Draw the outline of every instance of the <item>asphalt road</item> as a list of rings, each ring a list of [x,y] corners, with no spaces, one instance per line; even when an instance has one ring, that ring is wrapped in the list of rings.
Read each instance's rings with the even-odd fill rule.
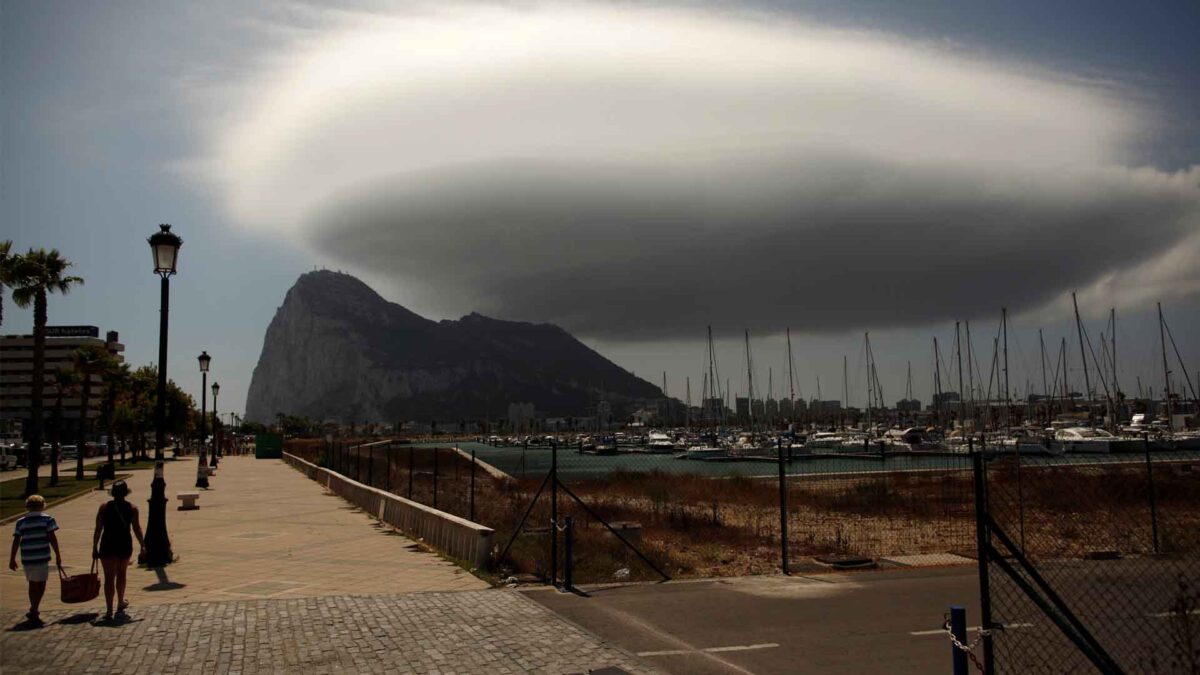
[[[542,589],[529,591],[527,596],[602,637],[634,653],[667,672],[703,675],[738,673],[932,673],[951,671],[951,646],[945,634],[936,633],[950,604],[964,604],[968,610],[968,626],[978,626],[978,582],[976,566],[934,569],[911,569],[790,577],[754,577],[584,589],[591,598]]]

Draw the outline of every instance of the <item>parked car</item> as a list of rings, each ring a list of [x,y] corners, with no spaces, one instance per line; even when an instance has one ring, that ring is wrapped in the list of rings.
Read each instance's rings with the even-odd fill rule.
[[[59,457],[60,461],[76,460],[78,457],[78,448],[74,445],[63,445],[60,449]]]
[[[19,462],[19,457],[16,453],[18,450],[10,447],[4,447],[0,449],[0,470],[8,470],[17,469]]]

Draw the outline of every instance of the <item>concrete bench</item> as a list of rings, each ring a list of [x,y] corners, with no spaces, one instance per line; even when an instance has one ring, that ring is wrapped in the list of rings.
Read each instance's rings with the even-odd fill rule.
[[[197,492],[184,492],[177,494],[177,498],[182,502],[182,505],[178,507],[178,510],[196,510],[200,507],[197,504],[200,494]]]

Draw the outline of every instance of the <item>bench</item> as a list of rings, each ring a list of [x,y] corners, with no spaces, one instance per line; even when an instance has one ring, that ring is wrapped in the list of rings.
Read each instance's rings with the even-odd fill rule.
[[[178,507],[178,510],[196,510],[199,508],[196,502],[199,498],[200,494],[197,492],[183,492],[177,494],[177,498],[182,502],[182,505]]]

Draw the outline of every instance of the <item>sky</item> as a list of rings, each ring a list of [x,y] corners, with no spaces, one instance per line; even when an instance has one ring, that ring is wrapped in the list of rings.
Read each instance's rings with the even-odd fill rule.
[[[1094,350],[1115,307],[1118,375],[1127,394],[1163,384],[1156,302],[1160,302],[1193,381],[1200,366],[1200,51],[1200,6],[1193,2],[769,2],[247,3],[4,1],[0,12],[0,238],[61,250],[87,285],[50,303],[50,322],[118,330],[134,365],[156,360],[158,295],[145,238],[166,221],[185,241],[173,287],[168,373],[190,392],[201,389],[195,357],[206,349],[222,387],[219,409],[240,411],[268,322],[297,275],[320,266],[357,274],[387,298],[433,319],[470,313],[559,324],[619,364],[683,398],[689,377],[698,400],[707,326],[714,328],[721,376],[737,394],[749,389],[744,335],[749,332],[755,392],[810,397],[865,399],[864,332],[870,339],[887,402],[906,394],[910,363],[914,395],[927,401],[934,384],[933,337],[952,368],[955,321],[971,322],[976,360],[988,371],[1002,307],[1009,313],[1010,386],[1019,392],[1041,391],[1041,328],[1051,364],[1066,337],[1070,379],[1083,378],[1071,295],[1074,291]],[[3,333],[29,331],[31,316],[8,305]],[[784,329],[791,329],[794,377],[789,378]]]

